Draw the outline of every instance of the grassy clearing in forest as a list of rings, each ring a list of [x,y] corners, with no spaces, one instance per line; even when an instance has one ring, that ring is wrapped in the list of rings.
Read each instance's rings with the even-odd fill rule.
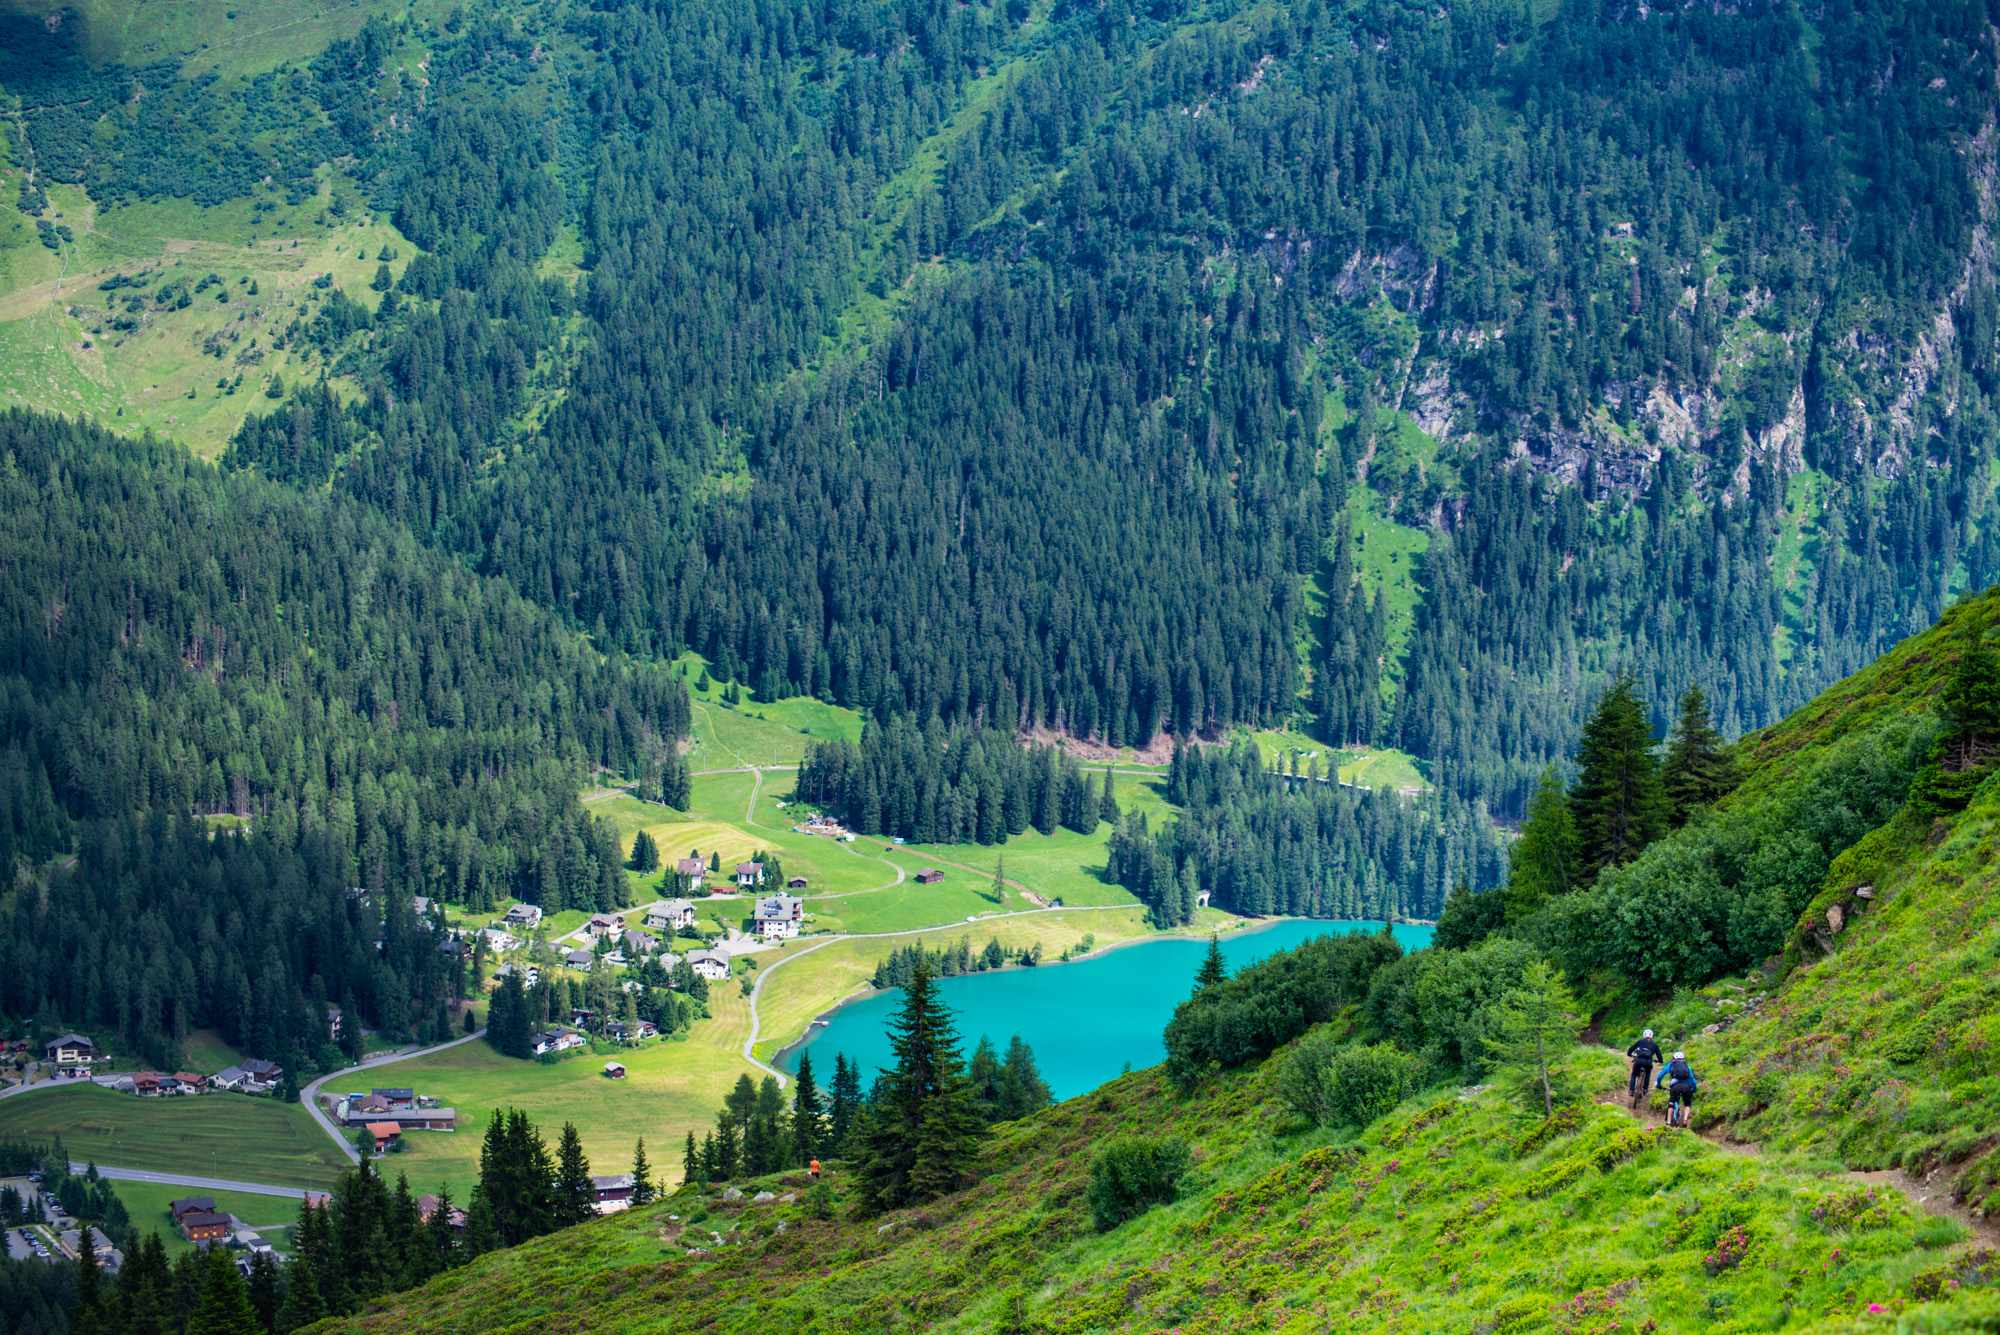
[[[0,1100],[0,1139],[48,1140],[60,1134],[72,1159],[119,1167],[303,1187],[329,1187],[347,1162],[302,1106],[267,1097],[222,1093],[172,1098],[145,1099],[93,1085],[74,1085]]]
[[[172,1200],[197,1195],[212,1197],[219,1212],[233,1215],[280,1251],[287,1250],[289,1230],[298,1218],[300,1202],[293,1199],[253,1193],[208,1190],[181,1186],[115,1180],[111,1185],[139,1233],[155,1232],[160,1236],[169,1259],[194,1248],[172,1223],[169,1205]]]

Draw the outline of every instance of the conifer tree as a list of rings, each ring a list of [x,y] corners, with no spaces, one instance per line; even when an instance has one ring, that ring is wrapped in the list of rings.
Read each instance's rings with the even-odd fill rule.
[[[1199,992],[1225,980],[1228,972],[1219,945],[1219,938],[1212,933],[1202,962],[1195,977],[1195,992]]]
[[[204,1250],[201,1266],[198,1296],[186,1328],[188,1335],[257,1335],[260,1329],[243,1280],[227,1250],[219,1247]]]
[[[1929,816],[1963,809],[2000,752],[2000,659],[1986,643],[1976,622],[1962,635],[1958,658],[1938,702],[1941,727],[1926,762],[1913,781],[1911,795],[1917,810]]]
[[[982,1121],[989,1124],[1003,1119],[1002,1067],[997,1053],[988,1037],[982,1035],[968,1063],[967,1073],[972,1095]]]
[[[467,1210],[467,1222],[461,1245],[461,1254],[468,1260],[505,1246],[491,1202],[483,1186],[479,1185],[474,1188]]]
[[[820,1091],[815,1080],[809,1052],[802,1052],[795,1077],[791,1114],[791,1161],[793,1166],[804,1167],[820,1154],[826,1137],[826,1116]]]
[[[1663,766],[1662,782],[1668,805],[1670,823],[1676,827],[1685,823],[1700,808],[1708,806],[1728,790],[1732,777],[1729,756],[1712,722],[1706,698],[1698,687],[1691,687],[1684,693]]]
[[[1001,1069],[1000,1086],[1001,1117],[1006,1120],[1013,1120],[1048,1106],[1052,1101],[1052,1092],[1040,1074],[1031,1050],[1022,1038],[1017,1034],[1011,1037]]]
[[[1488,1057],[1512,1078],[1525,1103],[1548,1116],[1571,1094],[1560,1077],[1559,1059],[1572,1045],[1584,1021],[1560,973],[1545,961],[1535,960],[1523,972],[1520,984],[1503,996],[1493,1015],[1491,1027],[1484,1041]]]
[[[715,1137],[714,1169],[711,1180],[726,1181],[736,1177],[741,1166],[741,1140],[738,1123],[725,1113],[719,1116]]]
[[[89,1236],[89,1225],[82,1223],[83,1241],[79,1247],[75,1267],[75,1294],[70,1325],[71,1335],[108,1335],[111,1317],[103,1288],[100,1262]]]
[[[656,1195],[651,1175],[650,1165],[646,1155],[643,1137],[636,1140],[631,1172],[633,1181],[630,1200],[633,1207],[649,1205]]]
[[[248,1299],[260,1330],[267,1332],[276,1330],[281,1290],[280,1276],[270,1253],[261,1251],[253,1254],[247,1282]]]
[[[1108,761],[1104,771],[1098,819],[1115,827],[1122,814],[1115,795],[1115,779],[1112,765]]]
[[[641,830],[635,835],[628,863],[631,869],[642,874],[648,874],[658,869],[660,865],[659,852],[656,842],[648,832]]]
[[[430,1217],[425,1223],[426,1239],[435,1272],[449,1269],[460,1263],[459,1230],[452,1225],[454,1206],[447,1186],[440,1184],[436,1193],[436,1205]]]
[[[920,965],[904,992],[902,1007],[890,1027],[894,1064],[884,1075],[861,1120],[857,1158],[862,1199],[869,1209],[879,1211],[930,1199],[957,1189],[967,1180],[980,1138],[979,1119],[962,1066],[955,1026],[939,995],[927,962]]]
[[[1505,919],[1511,922],[1522,921],[1544,902],[1575,889],[1579,865],[1578,837],[1570,805],[1552,765],[1544,769],[1537,791],[1530,802],[1521,834],[1512,852],[1507,885],[1504,892]]]
[[[565,1227],[586,1221],[595,1215],[595,1188],[577,1130],[572,1122],[565,1122],[559,1141],[555,1190],[554,1221],[557,1227]]]
[[[702,1159],[692,1130],[686,1133],[683,1162],[683,1184],[692,1184],[703,1180],[705,1176],[702,1170]]]
[[[858,1067],[842,1053],[836,1053],[834,1074],[829,1091],[828,1126],[827,1144],[833,1154],[848,1154],[849,1138],[862,1102],[862,1094]]]
[[[1605,867],[1619,865],[1633,858],[1665,829],[1665,799],[1645,708],[1629,675],[1621,675],[1608,687],[1585,726],[1578,754],[1579,776],[1569,797],[1580,849],[1580,881],[1588,881]]]

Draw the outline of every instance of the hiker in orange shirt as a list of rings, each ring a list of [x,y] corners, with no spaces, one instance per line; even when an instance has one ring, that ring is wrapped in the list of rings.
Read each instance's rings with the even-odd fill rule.
[[[809,1165],[809,1173],[811,1178],[816,1181],[821,1177],[821,1163],[817,1158],[813,1158]]]

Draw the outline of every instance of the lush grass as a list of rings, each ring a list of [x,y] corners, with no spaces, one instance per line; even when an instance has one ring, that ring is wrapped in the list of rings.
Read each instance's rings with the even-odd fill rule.
[[[1491,1092],[1421,1096],[1351,1140],[1302,1127],[1274,1098],[1275,1062],[1184,1098],[1149,1070],[997,1132],[980,1184],[951,1199],[880,1221],[851,1216],[852,1183],[835,1171],[836,1218],[815,1221],[801,1204],[732,1202],[694,1191],[492,1257],[336,1327],[349,1330],[472,1330],[490,1327],[649,1329],[670,1309],[673,1327],[721,1330],[1241,1330],[1445,1331],[1772,1330],[1860,1320],[1870,1302],[1904,1304],[1917,1277],[1942,1268],[1952,1229],[1921,1221],[1893,1196],[1845,1224],[1816,1221],[1814,1207],[1852,1198],[1852,1186],[1800,1166],[1725,1154],[1693,1137],[1641,1128],[1615,1109],[1592,1107],[1545,1129]],[[1102,1235],[1092,1228],[1083,1196],[1094,1148],[1115,1134],[1172,1135],[1189,1142],[1195,1163],[1179,1200]],[[1740,1224],[1750,1244],[1737,1265],[1705,1264],[1718,1239]]]
[[[266,1242],[281,1251],[286,1249],[289,1230],[298,1218],[299,1201],[261,1194],[203,1190],[190,1187],[119,1181],[113,1183],[113,1190],[125,1207],[139,1233],[158,1232],[170,1258],[193,1249],[172,1223],[168,1205],[172,1200],[193,1195],[213,1197],[220,1212],[231,1214],[261,1234]]]
[[[186,1069],[204,1074],[213,1074],[231,1065],[239,1064],[246,1055],[227,1043],[214,1030],[200,1030],[191,1034],[184,1045],[183,1054]]]
[[[72,1158],[120,1167],[304,1187],[326,1187],[336,1180],[347,1162],[302,1106],[270,1098],[222,1093],[176,1098],[144,1099],[95,1086],[81,1085],[0,1100],[0,1137],[44,1141],[61,1134]]]
[[[608,1056],[584,1052],[552,1065],[503,1057],[482,1042],[469,1043],[429,1057],[375,1068],[337,1088],[340,1093],[396,1083],[437,1097],[458,1111],[459,1130],[449,1133],[414,1133],[405,1138],[406,1149],[380,1161],[386,1172],[407,1174],[415,1191],[432,1191],[443,1181],[462,1202],[475,1182],[483,1127],[496,1108],[519,1107],[527,1111],[553,1143],[565,1120],[577,1124],[586,1152],[599,1172],[625,1171],[637,1138],[643,1136],[657,1173],[669,1182],[678,1180],[683,1136],[712,1126],[716,1108],[739,1074],[759,1074],[741,1058],[740,1047],[748,1031],[748,1006],[734,982],[712,987],[712,1019],[698,1022],[691,1034],[617,1052],[629,1071],[625,1081],[607,1081],[600,1072]]]
[[[1404,656],[1414,628],[1416,608],[1421,595],[1417,571],[1430,542],[1427,531],[1397,522],[1388,516],[1381,497],[1366,483],[1351,487],[1346,510],[1354,540],[1354,559],[1357,576],[1372,598],[1379,591],[1385,598],[1388,650],[1383,672],[1384,697],[1389,699],[1401,681]]]
[[[65,22],[84,25],[83,50],[91,61],[142,65],[160,61],[185,62],[184,73],[246,74],[314,55],[332,41],[353,35],[373,14],[394,15],[413,8],[421,12],[439,7],[423,3],[413,6],[401,0],[156,0],[137,4],[126,0],[28,0],[17,8],[38,17],[60,13]]]
[[[786,766],[798,764],[811,741],[843,738],[859,742],[863,720],[856,711],[809,697],[792,697],[768,701],[759,700],[747,686],[739,686],[741,700],[733,706],[722,703],[727,682],[711,675],[707,688],[699,684],[708,663],[692,651],[675,660],[686,679],[694,709],[694,734],[687,761],[696,771],[747,766]]]
[[[1780,590],[1783,601],[1782,612],[1773,633],[1779,665],[1788,664],[1792,652],[1793,630],[1806,610],[1804,600],[1816,565],[1819,523],[1828,481],[1824,474],[1809,467],[1787,478],[1785,499],[1772,556],[1773,584]]]
[[[1289,753],[1297,770],[1308,771],[1316,758],[1323,770],[1330,765],[1341,781],[1371,788],[1386,788],[1403,792],[1427,790],[1430,786],[1413,757],[1397,749],[1366,747],[1335,748],[1294,729],[1262,729],[1250,733],[1267,765],[1276,765]]]
[[[50,220],[70,227],[76,239],[54,255],[33,238],[33,227],[15,208],[19,171],[0,171],[0,402],[89,415],[120,431],[152,431],[184,442],[198,454],[217,455],[248,413],[272,407],[263,390],[275,374],[294,386],[333,370],[302,345],[278,352],[270,344],[295,317],[309,319],[326,294],[311,283],[325,273],[344,294],[372,308],[378,298],[369,288],[383,247],[393,250],[392,272],[400,272],[415,250],[387,221],[355,215],[340,220],[329,213],[334,177],[324,172],[318,196],[291,206],[275,191],[205,209],[182,200],[153,200],[101,210],[78,187],[50,185]],[[184,309],[159,306],[151,297],[172,283],[186,283],[194,300]],[[143,284],[104,293],[98,284],[117,275]],[[124,304],[134,294],[144,297],[146,310],[134,316]],[[191,288],[212,273],[223,281],[197,294]],[[138,328],[119,330],[113,318],[138,319]],[[231,392],[217,385],[242,376]]]

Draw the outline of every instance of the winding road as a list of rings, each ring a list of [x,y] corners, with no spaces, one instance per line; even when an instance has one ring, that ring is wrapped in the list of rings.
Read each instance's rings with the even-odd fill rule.
[[[453,1040],[424,1047],[391,1050],[366,1059],[357,1065],[324,1074],[316,1078],[301,1090],[300,1101],[351,1163],[360,1163],[360,1154],[343,1131],[320,1106],[318,1096],[323,1085],[369,1069],[426,1056],[451,1049],[483,1037],[486,1031],[483,1026],[473,1032]]]
[[[111,1167],[98,1164],[96,1171],[100,1177],[116,1181],[190,1187],[214,1191],[228,1191],[300,1200],[308,1194],[306,1189],[217,1178]],[[71,1172],[81,1174],[89,1167],[84,1162],[71,1161]]]

